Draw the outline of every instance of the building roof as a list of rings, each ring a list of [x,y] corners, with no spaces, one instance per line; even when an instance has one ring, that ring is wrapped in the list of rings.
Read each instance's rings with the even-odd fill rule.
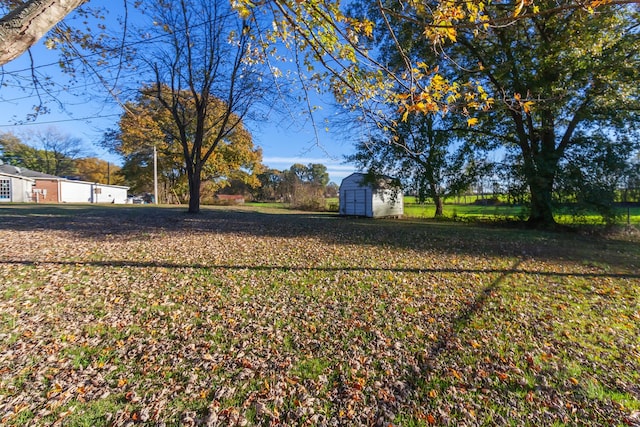
[[[3,176],[20,179],[34,182],[35,180],[32,178],[27,177],[4,172],[1,169],[0,171],[0,175]]]
[[[21,167],[5,164],[0,164],[0,172],[17,176],[31,178],[36,178],[59,179],[64,179],[53,175],[47,174],[40,172]]]

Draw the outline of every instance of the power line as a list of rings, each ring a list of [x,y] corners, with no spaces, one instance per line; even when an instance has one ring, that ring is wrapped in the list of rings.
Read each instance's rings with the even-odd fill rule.
[[[174,29],[171,33],[161,34],[132,42],[123,44],[117,48],[109,48],[102,51],[67,59],[66,62],[75,62],[98,56],[102,56],[105,52],[112,53],[117,53],[128,48],[150,43],[173,35],[178,32],[186,32],[187,28],[191,29],[207,25],[215,21],[211,19],[197,24],[182,28]],[[119,117],[121,114],[110,114],[108,115],[99,115],[80,118],[65,119],[42,122],[25,122],[13,124],[0,124],[0,128],[41,125],[46,124],[56,124],[60,123],[81,121],[114,117]],[[30,79],[19,75],[21,73],[27,72],[31,73],[44,68],[60,65],[60,61],[53,62],[16,70],[4,70],[5,67],[0,67],[3,73],[10,75],[16,79]],[[72,91],[80,90],[91,86],[90,82],[76,86],[64,86],[56,82],[51,81],[50,84],[63,87],[47,93],[47,95],[55,99],[55,95],[65,92],[69,93],[73,95]],[[8,100],[0,98],[0,102],[11,102],[42,97],[38,95],[33,95],[10,99]],[[108,82],[122,79],[123,75],[119,77],[106,80]],[[140,76],[133,73],[131,75],[127,75],[123,78],[128,78],[132,76]],[[18,87],[20,86],[5,83],[6,86],[11,86]]]
[[[116,117],[120,117],[120,114],[111,114],[107,115],[102,115],[85,117],[81,118],[64,119],[42,122],[28,122],[13,124],[0,124],[0,128],[12,127],[29,126],[49,124],[56,124],[60,123],[81,121],[97,119]]]
[[[117,53],[125,49],[136,46],[156,41],[162,38],[168,37],[178,32],[186,32],[187,27],[172,30],[172,33],[163,34],[124,44],[116,48],[107,48],[102,51],[81,56],[83,57],[67,58],[64,60],[67,62],[73,62],[97,56],[102,56],[105,52],[112,53]],[[43,64],[22,69],[6,71],[9,74],[28,72],[32,72],[34,70],[60,65],[60,61],[52,62],[51,63]],[[214,19],[210,19],[199,24],[193,25],[187,28],[192,29],[212,23]]]
[[[112,48],[104,49],[103,51],[66,59],[66,62],[74,62],[86,60],[93,57],[102,56],[104,52],[117,53],[128,48],[153,42],[173,35],[169,33],[163,34],[124,44],[117,48]],[[40,69],[61,65],[59,61],[49,63],[16,70],[7,70],[3,72],[17,79],[31,80],[32,76],[25,77],[18,74],[26,72],[32,73]],[[80,90],[92,86],[89,82],[78,86],[65,86],[53,81],[47,83],[63,87],[59,89],[46,94],[55,99],[56,95],[66,92],[73,95],[72,91]],[[19,97],[11,99],[0,99],[0,102],[12,102],[24,100],[32,98],[41,98],[41,95],[35,94],[34,95]],[[122,79],[141,75],[138,73],[133,73],[123,76],[105,79],[106,82],[111,82]],[[208,20],[188,27],[191,29],[210,24],[213,20]],[[172,33],[187,31],[187,27],[175,29]],[[4,83],[5,86],[20,88],[21,86]],[[14,125],[4,125],[0,124],[0,127],[8,127]],[[74,121],[72,120],[62,120],[62,122],[67,121]],[[0,67],[3,71],[5,67]],[[46,78],[46,74],[41,76]],[[21,125],[31,125],[28,123]]]
[[[89,83],[89,82],[76,86],[69,86],[53,81],[45,83],[48,85],[60,87],[47,93],[47,95],[53,98],[60,94],[67,93],[76,97],[73,92],[90,88],[96,85],[94,82]],[[0,102],[12,102],[34,98],[41,98],[43,95],[33,94],[9,99],[0,98]],[[141,75],[138,73],[131,73],[131,74],[115,78],[105,79],[106,82],[112,82],[124,78],[128,78]],[[21,86],[13,84],[5,83],[6,87],[17,89],[28,89]],[[33,88],[27,88],[33,91]]]

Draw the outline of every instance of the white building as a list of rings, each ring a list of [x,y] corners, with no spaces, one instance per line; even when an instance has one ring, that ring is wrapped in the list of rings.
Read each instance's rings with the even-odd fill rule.
[[[34,179],[4,172],[0,169],[0,202],[32,202],[32,192],[35,185],[35,181]]]
[[[365,182],[365,174],[361,173],[354,173],[343,179],[339,191],[339,214],[347,216],[359,216],[376,218],[385,217],[398,217],[404,214],[403,193],[401,189],[390,185],[391,178],[382,178],[375,184]]]
[[[14,180],[19,179],[30,182],[29,186],[15,182],[0,181],[2,187],[0,197],[0,201],[17,201],[44,203],[108,203],[123,204],[127,202],[127,192],[129,187],[74,180],[59,177],[10,165],[0,165],[0,173],[13,176]],[[19,199],[16,192],[24,187],[24,191],[28,191],[28,198]],[[11,187],[14,195],[13,199],[9,200],[9,187]]]

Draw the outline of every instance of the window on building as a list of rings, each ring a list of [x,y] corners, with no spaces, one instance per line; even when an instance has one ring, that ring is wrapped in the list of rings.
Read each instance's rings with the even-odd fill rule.
[[[8,179],[0,179],[0,200],[6,201],[7,200],[11,200],[11,181]]]

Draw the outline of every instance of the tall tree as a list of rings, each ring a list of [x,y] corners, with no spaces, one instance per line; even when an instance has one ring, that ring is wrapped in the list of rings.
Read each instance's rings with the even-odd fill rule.
[[[35,151],[35,150],[23,143],[19,137],[13,133],[9,132],[0,133],[0,159],[5,163],[19,166],[25,164],[23,162],[25,158],[31,158],[33,154],[31,152]]]
[[[463,69],[473,70],[470,76],[493,88],[496,99],[502,99],[478,124],[480,129],[486,129],[487,133],[502,140],[507,148],[516,150],[522,160],[524,174],[530,193],[530,224],[547,226],[554,224],[552,196],[560,163],[570,149],[580,148],[583,140],[577,135],[605,131],[610,132],[614,143],[624,145],[637,130],[640,93],[635,82],[639,79],[640,15],[634,6],[611,6],[601,9],[595,14],[580,10],[568,10],[555,15],[541,15],[522,20],[515,25],[492,29],[486,38],[476,38],[472,32],[463,32],[456,45],[447,52]]]
[[[581,139],[576,137],[578,132],[589,134],[598,129],[605,129],[617,138],[617,143],[624,144],[636,130],[639,94],[636,82],[639,77],[638,51],[640,47],[639,14],[635,6],[613,4],[601,7],[597,12],[574,8],[574,2],[541,2],[535,7],[553,12],[524,14],[509,25],[489,25],[504,17],[505,6],[501,4],[486,4],[481,15],[487,19],[486,29],[480,30],[475,26],[452,28],[453,34],[448,43],[440,40],[435,45],[421,42],[419,27],[410,24],[424,15],[424,10],[414,3],[404,9],[396,0],[388,0],[383,7],[361,7],[378,26],[376,45],[383,58],[405,72],[406,77],[412,79],[417,74],[430,78],[430,82],[449,91],[440,95],[423,91],[411,92],[400,99],[403,121],[411,115],[446,110],[468,115],[468,139],[496,141],[507,150],[516,152],[529,192],[529,221],[532,225],[550,226],[554,224],[553,192],[559,165],[569,148],[580,146]],[[462,96],[449,88],[471,84],[476,93]],[[429,62],[439,57],[440,69],[429,69],[423,61]],[[471,108],[483,106],[484,112],[474,117]],[[400,80],[394,87],[399,93],[408,80]],[[443,72],[449,79],[445,80],[438,72]]]
[[[442,216],[444,199],[448,196],[458,194],[468,188],[472,183],[476,175],[479,163],[472,161],[472,151],[468,145],[462,144],[454,131],[450,127],[451,123],[439,115],[431,114],[413,115],[406,120],[399,122],[394,132],[384,132],[367,140],[363,140],[356,145],[356,153],[347,157],[347,161],[354,163],[374,177],[378,175],[389,175],[401,180],[403,184],[417,192],[420,202],[430,198],[436,206],[435,217]],[[453,150],[456,144],[461,145],[458,150]]]
[[[120,167],[109,162],[95,157],[84,157],[76,160],[75,163],[78,178],[84,181],[115,185],[123,185],[125,182],[124,177],[121,173],[121,169]]]
[[[276,169],[270,169],[270,168],[261,172],[257,177],[260,183],[260,184],[254,191],[254,197],[258,200],[264,201],[281,199],[282,195],[280,191],[283,178],[283,173]]]
[[[200,209],[200,189],[203,178],[207,178],[206,164],[214,160],[214,153],[237,134],[246,133],[242,125],[243,120],[247,119],[252,107],[264,99],[269,90],[259,62],[253,55],[250,33],[252,23],[241,19],[231,9],[227,0],[173,0],[158,2],[149,0],[141,2],[146,13],[152,17],[158,32],[157,46],[142,52],[143,61],[152,72],[155,79],[155,92],[147,92],[146,96],[153,96],[156,103],[169,113],[172,124],[171,129],[165,129],[172,140],[180,145],[189,187],[189,213],[197,213]]]
[[[54,128],[49,128],[45,130],[26,133],[25,143],[19,138],[11,134],[3,134],[0,138],[3,154],[3,161],[18,166],[57,176],[68,176],[76,174],[76,160],[84,151],[82,141],[75,137],[62,133]]]
[[[131,185],[134,192],[150,192],[152,188],[153,166],[153,149],[156,147],[160,185],[165,189],[163,197],[165,201],[177,196],[180,201],[195,196],[191,194],[180,127],[175,121],[173,115],[157,97],[159,92],[153,87],[147,87],[142,89],[136,101],[127,103],[126,110],[119,121],[119,129],[109,132],[106,136],[103,145],[124,157],[124,164],[121,172]],[[218,139],[215,123],[226,110],[224,103],[211,97],[208,101],[207,115],[204,125],[210,130],[202,141],[197,153],[192,142],[187,140],[187,151],[204,160],[204,153],[210,152],[201,166],[200,173],[201,181],[205,182],[209,196],[236,178],[250,185],[257,185],[256,173],[260,172],[261,151],[255,148],[250,134],[236,116],[229,118],[237,124],[225,134],[224,138]],[[195,103],[191,98],[191,92],[183,91],[181,101],[185,120],[196,115]],[[195,122],[188,123],[183,133],[191,136],[195,131]],[[198,203],[206,188],[198,188]],[[171,91],[166,87],[161,91],[161,96]]]
[[[319,188],[325,188],[329,181],[329,175],[327,171],[327,167],[325,165],[316,163],[311,163],[307,165],[307,180],[313,185]]]
[[[40,165],[38,169],[42,172],[58,176],[68,176],[73,175],[77,172],[75,161],[85,153],[82,140],[64,133],[55,128],[50,127],[45,129],[27,133],[27,141],[33,146],[39,149],[39,161]]]

